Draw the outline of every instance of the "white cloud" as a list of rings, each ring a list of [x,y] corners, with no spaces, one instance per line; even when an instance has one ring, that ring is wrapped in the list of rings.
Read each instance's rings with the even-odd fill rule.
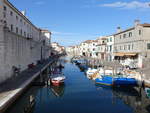
[[[131,2],[116,2],[108,4],[103,4],[98,6],[103,7],[111,7],[125,9],[146,9],[150,8],[150,2],[141,2],[137,1],[133,1]]]
[[[46,3],[43,1],[37,1],[33,4],[38,5],[42,5]]]

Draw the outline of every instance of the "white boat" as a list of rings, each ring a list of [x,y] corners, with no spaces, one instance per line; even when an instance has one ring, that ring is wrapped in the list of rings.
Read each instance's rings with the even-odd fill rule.
[[[86,72],[87,77],[90,78],[91,78],[92,75],[98,71],[99,70],[95,69],[88,68],[88,70]]]
[[[52,85],[58,86],[64,83],[64,80],[67,78],[62,74],[56,74],[58,75],[54,75],[50,77],[50,78]]]

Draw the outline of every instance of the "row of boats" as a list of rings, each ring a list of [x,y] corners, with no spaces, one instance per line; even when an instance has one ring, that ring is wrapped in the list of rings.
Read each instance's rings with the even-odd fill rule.
[[[104,67],[100,67],[96,69],[92,68],[88,68],[88,67],[84,61],[82,60],[73,60],[73,62],[81,68],[84,68],[84,71],[88,78],[94,80],[96,84],[104,85],[109,86],[114,86],[112,87],[118,86],[116,87],[124,86],[128,86],[133,87],[138,85],[138,83],[136,79],[135,80],[136,73],[130,71],[120,69],[115,70],[112,68],[110,68],[104,69]]]

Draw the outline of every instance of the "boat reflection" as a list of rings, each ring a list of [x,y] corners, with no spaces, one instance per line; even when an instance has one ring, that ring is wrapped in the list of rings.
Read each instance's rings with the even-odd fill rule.
[[[50,86],[50,87],[53,94],[57,97],[62,97],[64,93],[65,89],[65,84],[63,84],[59,86],[52,86],[54,85]]]

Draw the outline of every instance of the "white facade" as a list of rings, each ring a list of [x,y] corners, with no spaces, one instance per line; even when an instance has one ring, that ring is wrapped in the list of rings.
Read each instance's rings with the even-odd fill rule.
[[[22,71],[28,68],[28,65],[32,63],[36,64],[38,60],[42,60],[47,58],[50,56],[48,55],[49,45],[46,45],[42,42],[45,42],[47,38],[45,34],[45,36],[43,36],[41,30],[35,26],[19,11],[7,0],[0,0],[0,74],[0,83],[4,81],[9,78],[14,76],[13,68],[14,66],[18,68]]]
[[[113,55],[114,51],[114,36],[112,34],[111,36],[107,36],[106,38],[107,42],[106,45],[106,60],[109,61],[113,61],[114,59],[114,53]]]
[[[98,42],[97,40],[92,40],[88,45],[88,51],[89,49],[88,53],[89,51],[88,56],[92,58],[97,58],[98,56],[97,48]]]
[[[24,15],[19,11],[7,0],[2,0],[3,2],[3,6],[1,6],[2,11],[3,13],[1,14],[2,20],[5,25],[5,27],[9,27],[7,28],[12,32],[17,33],[19,35],[23,36],[27,38],[31,38],[37,41],[40,40],[40,29],[39,29],[32,24],[26,17],[25,15]]]
[[[53,55],[62,54],[65,52],[65,47],[61,46],[56,42],[52,42],[54,43],[51,43],[52,49],[52,53]]]
[[[106,43],[107,41],[105,37],[102,37],[96,40],[98,40],[97,50],[99,58],[99,59],[106,60]]]

